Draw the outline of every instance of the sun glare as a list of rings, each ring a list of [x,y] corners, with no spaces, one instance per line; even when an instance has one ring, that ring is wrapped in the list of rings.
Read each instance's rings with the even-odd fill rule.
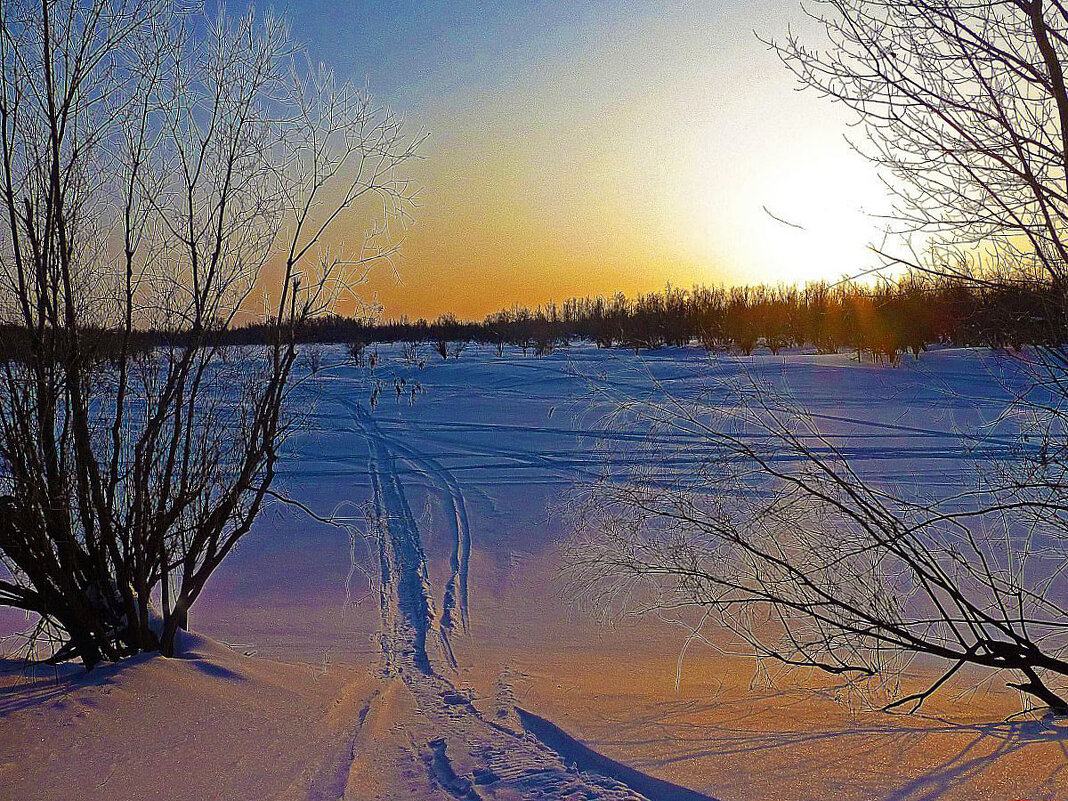
[[[890,207],[888,193],[871,164],[854,152],[840,134],[814,128],[800,134],[787,109],[782,130],[755,143],[714,130],[706,132],[703,148],[677,167],[670,211],[672,233],[689,258],[706,263],[709,283],[802,283],[815,280],[834,280],[864,272],[878,261],[870,246],[881,244],[886,224],[879,218]]]

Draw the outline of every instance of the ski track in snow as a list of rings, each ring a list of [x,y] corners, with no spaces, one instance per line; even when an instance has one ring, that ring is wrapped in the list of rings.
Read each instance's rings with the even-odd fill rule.
[[[404,458],[396,470],[402,478],[423,477],[457,516],[466,512],[458,479],[462,475],[464,490],[488,496],[493,489],[513,485],[570,485],[576,480],[596,480],[606,462],[620,465],[643,457],[640,447],[654,441],[672,454],[660,466],[684,472],[707,462],[713,451],[699,434],[683,431],[631,432],[579,425],[550,425],[547,419],[518,422],[489,419],[477,421],[446,419],[436,412],[428,419],[382,419],[379,431]],[[934,473],[958,469],[961,459],[999,461],[1010,457],[1010,449],[1020,445],[1010,437],[916,424],[885,417],[878,419],[848,413],[851,409],[870,412],[870,397],[851,388],[828,408],[826,398],[806,409],[806,417],[835,427],[826,432],[827,445],[808,435],[800,435],[816,454],[829,455],[833,452],[901,484],[928,487],[941,483],[936,475],[915,468],[926,463]],[[485,364],[473,363],[480,394],[507,408],[546,409],[551,402],[574,397],[583,380],[572,370],[545,361],[495,360],[489,373]],[[987,409],[994,414],[1004,408],[1004,399],[973,393],[966,396],[927,398],[895,399],[893,405],[915,411],[926,410],[924,422],[930,423],[933,415],[951,415],[961,410]],[[313,470],[325,478],[364,471],[362,454],[341,454],[317,457]],[[443,381],[433,383],[434,401],[447,409],[465,404],[473,386]],[[656,379],[659,384],[675,384],[680,399],[695,394],[682,382],[700,380],[690,372]],[[890,374],[911,382],[908,391],[931,394],[923,376],[900,371]],[[635,382],[648,381],[648,375],[603,378],[604,385],[633,390]],[[866,366],[819,365],[821,370],[867,371]],[[537,374],[537,379],[517,381],[509,377],[514,372]],[[337,419],[323,414],[320,430],[329,431]],[[785,454],[771,457],[774,461],[796,458]],[[702,398],[702,405],[714,404],[714,398]],[[894,470],[892,462],[908,465]]]
[[[463,362],[470,384],[459,383],[454,363],[434,385],[430,404],[402,417],[374,413],[356,400],[356,384],[341,377],[330,394],[339,413],[315,413],[313,427],[321,433],[351,432],[363,437],[367,453],[348,447],[315,456],[311,464],[295,456],[291,469],[314,481],[342,475],[351,482],[369,478],[379,550],[383,672],[392,689],[377,696],[362,714],[351,747],[342,748],[341,762],[324,766],[314,799],[363,797],[353,790],[367,766],[358,762],[371,752],[388,787],[373,794],[375,798],[493,799],[498,798],[707,800],[706,796],[652,777],[600,755],[550,723],[518,708],[505,680],[490,710],[477,706],[452,681],[456,664],[449,637],[467,629],[472,528],[467,494],[476,493],[492,507],[507,487],[571,485],[576,479],[597,478],[604,464],[625,464],[646,456],[650,432],[609,430],[583,424],[594,408],[548,424],[557,404],[574,398],[583,380],[572,365],[520,359]],[[919,425],[903,415],[865,419],[872,397],[852,385],[836,395],[833,387],[805,412],[809,418],[832,425],[824,444],[811,437],[814,451],[843,455],[896,482],[927,487],[949,486],[965,458],[1002,459],[1015,444],[1011,437],[963,435],[953,423],[955,413],[995,414],[1002,405],[994,398],[971,396],[942,409],[925,397],[922,375],[912,398],[894,400],[894,409],[929,409]],[[411,510],[409,490],[427,490],[439,503],[451,542],[448,574],[437,615],[420,524]],[[717,454],[696,434],[675,430],[654,432],[666,476],[686,474]],[[654,380],[689,401],[710,406],[716,399],[692,392],[693,365],[660,363],[659,367],[679,368]],[[648,388],[649,372],[597,377],[624,392]],[[361,739],[361,730],[389,695],[385,732],[376,728]],[[949,419],[949,428],[938,429],[936,421]]]
[[[399,469],[400,474],[419,474],[440,486],[447,483],[447,494],[459,502],[458,509],[464,509],[463,495],[454,474],[466,473],[482,486],[498,486],[517,480],[524,483],[532,478],[568,484],[578,478],[596,478],[607,457],[620,464],[628,460],[627,451],[609,452],[607,445],[648,444],[649,435],[597,430],[438,421],[422,424],[417,434],[422,442],[436,446],[437,458],[419,455],[412,447],[400,445],[396,435],[413,433],[406,424],[390,420],[379,425],[380,435],[389,438],[413,469]],[[917,460],[958,460],[963,457],[991,460],[1008,457],[1019,444],[1006,437],[977,437],[926,428],[866,420],[838,415],[812,413],[811,417],[874,429],[825,436],[839,454],[849,459],[870,462],[909,460],[912,474]],[[656,434],[656,442],[666,448],[686,448],[660,464],[684,469],[702,464],[715,452],[696,435],[672,432]],[[360,470],[362,457],[343,455],[317,457],[317,463],[336,465],[338,474]],[[521,436],[542,439],[551,449],[511,448],[498,444]],[[551,438],[565,436],[583,440],[572,448],[563,448]],[[811,451],[830,456],[830,446],[811,444]],[[528,473],[520,477],[510,472],[519,469]],[[808,442],[816,442],[815,437],[801,437]],[[318,468],[324,476],[334,472]],[[445,469],[444,460],[450,460],[450,468]],[[780,460],[794,457],[771,457]]]
[[[351,410],[353,422],[364,434],[368,447],[368,468],[371,480],[380,558],[380,609],[382,616],[382,646],[387,669],[392,670],[407,662],[423,674],[430,673],[427,639],[435,617],[426,559],[417,525],[395,466],[396,456],[389,450],[372,417],[357,404],[346,404]]]
[[[398,453],[422,475],[428,479],[447,508],[446,518],[450,525],[453,536],[450,563],[451,574],[444,591],[440,624],[443,635],[455,628],[455,613],[459,612],[461,628],[466,631],[469,623],[468,602],[468,582],[471,540],[470,526],[465,496],[455,477],[437,459],[419,453],[399,440],[388,436],[380,426],[374,431],[380,443],[386,443],[393,452]]]
[[[420,454],[387,434],[358,403],[345,402],[354,424],[366,439],[380,554],[384,673],[402,681],[415,702],[415,712],[402,722],[408,745],[399,747],[393,756],[396,774],[410,778],[422,768],[425,773],[424,797],[471,801],[500,798],[627,801],[706,798],[686,789],[662,782],[603,758],[589,763],[602,769],[581,771],[573,759],[566,763],[569,754],[595,753],[577,743],[571,751],[550,747],[528,732],[509,703],[497,704],[496,720],[488,719],[434,664],[427,641],[436,620],[426,560],[417,521],[413,516],[397,466],[399,459],[408,463],[418,475],[426,478],[445,501],[455,541],[450,563],[452,572],[445,589],[442,615],[437,630],[438,651],[446,669],[457,666],[449,642],[455,609],[466,629],[470,530],[464,495],[457,480],[438,460]],[[310,799],[345,798],[352,779],[328,767],[325,781],[314,789]],[[357,757],[359,734],[348,751],[351,765]],[[631,784],[655,788],[657,792],[643,796]],[[626,781],[620,781],[605,766],[616,766]]]

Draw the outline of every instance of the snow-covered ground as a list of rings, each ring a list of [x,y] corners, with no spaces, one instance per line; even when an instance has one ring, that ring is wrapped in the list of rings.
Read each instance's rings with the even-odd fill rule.
[[[1017,697],[991,689],[981,697],[943,697],[925,717],[904,718],[861,712],[808,690],[754,686],[752,664],[705,649],[690,649],[676,690],[676,667],[685,632],[656,621],[630,621],[606,628],[586,619],[571,605],[559,576],[558,545],[567,532],[565,508],[571,487],[639,454],[636,435],[602,426],[618,397],[705,398],[710,381],[753,375],[788,389],[863,474],[910,491],[941,494],[965,483],[976,459],[998,459],[1010,445],[999,422],[1017,383],[1012,362],[982,352],[941,350],[894,367],[857,363],[846,354],[710,359],[701,349],[664,350],[642,355],[576,345],[543,358],[470,347],[454,362],[425,350],[421,359],[406,359],[399,347],[380,347],[374,371],[346,364],[341,348],[326,348],[324,376],[302,395],[303,424],[289,444],[276,489],[347,529],[319,523],[296,508],[276,503],[226,562],[192,612],[192,627],[205,636],[188,660],[148,659],[82,679],[17,681],[8,665],[10,690],[0,697],[0,797],[221,798],[638,798],[803,799],[1068,798],[1068,729],[1047,721],[1003,721],[1017,706]],[[700,442],[671,442],[672,469],[684,472],[709,456]]]

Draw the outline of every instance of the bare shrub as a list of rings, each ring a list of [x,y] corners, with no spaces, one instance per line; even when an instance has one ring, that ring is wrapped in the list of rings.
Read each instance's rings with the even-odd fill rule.
[[[575,538],[569,548],[569,571],[580,599],[603,614],[694,611],[698,626],[715,623],[731,636],[720,636],[768,666],[821,671],[888,708],[915,708],[965,666],[985,668],[1061,715],[1068,683],[1068,616],[1060,600],[1065,597],[1064,568],[1068,561],[1063,463],[1036,472],[1037,463],[1025,460],[996,482],[994,465],[978,465],[976,484],[947,498],[909,497],[859,476],[832,440],[821,435],[815,418],[783,398],[780,390],[753,378],[716,384],[696,403],[620,399],[616,424],[648,433],[646,443],[598,482],[581,489],[574,507]],[[901,677],[919,654],[943,663],[944,670],[918,691],[901,693]],[[696,471],[683,458],[682,449],[703,455]]]
[[[210,577],[250,527],[272,492],[279,447],[298,418],[292,400],[297,329],[350,292],[377,260],[390,258],[395,246],[390,230],[403,222],[412,195],[399,170],[415,151],[398,118],[323,69],[306,68],[280,22],[269,17],[193,19],[179,5],[155,0],[5,1],[0,7],[0,314],[25,342],[25,352],[0,364],[0,556],[7,574],[0,579],[0,603],[40,615],[36,636],[47,638],[52,659],[79,658],[88,667],[143,651],[173,652],[175,637]],[[326,248],[324,234],[375,205],[383,211],[356,250]],[[261,314],[267,344],[242,348],[223,347],[235,320]],[[108,343],[107,360],[92,357],[94,340]],[[155,603],[162,627],[149,622]]]

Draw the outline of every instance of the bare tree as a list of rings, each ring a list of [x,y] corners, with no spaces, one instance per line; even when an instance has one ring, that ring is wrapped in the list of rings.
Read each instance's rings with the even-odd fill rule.
[[[862,476],[802,409],[755,382],[731,388],[739,396],[728,414],[719,394],[700,404],[620,402],[653,432],[671,431],[705,456],[697,475],[627,473],[587,489],[573,562],[583,593],[603,606],[622,601],[628,609],[694,607],[729,629],[758,656],[792,667],[814,668],[853,681],[858,677],[888,693],[885,707],[917,706],[967,665],[987,668],[1056,713],[1066,714],[1068,616],[1062,604],[1068,549],[1064,408],[1068,395],[1068,363],[1063,342],[1068,280],[1068,92],[1063,66],[1068,52],[1068,6],[1036,0],[974,3],[877,0],[827,0],[811,4],[809,14],[827,36],[827,48],[811,48],[795,36],[771,45],[803,84],[852,109],[865,135],[856,146],[879,166],[898,202],[894,216],[907,244],[898,252],[882,252],[888,263],[999,290],[1018,286],[1031,303],[1026,312],[1049,331],[1020,364],[1032,374],[1013,411],[1018,446],[1007,470],[983,464],[973,486],[952,497],[923,501]],[[918,654],[941,660],[947,668],[921,690],[901,695],[895,681]],[[915,233],[927,240],[921,256],[908,244]]]
[[[1068,614],[1062,602],[1068,558],[1068,499],[1060,483],[1011,486],[980,465],[979,482],[947,497],[908,496],[858,473],[813,416],[771,384],[752,377],[714,383],[698,401],[680,402],[661,388],[662,402],[618,400],[616,423],[649,436],[621,467],[581,491],[573,511],[577,534],[569,547],[570,574],[579,597],[603,614],[696,610],[699,624],[717,623],[733,636],[727,638],[768,665],[821,670],[892,709],[908,705],[914,709],[968,664],[1010,675],[1007,682],[1060,714],[1068,711],[1063,692],[1068,681]],[[901,677],[920,654],[948,665],[923,689],[902,694]],[[702,455],[694,471],[681,450]]]
[[[888,186],[898,198],[894,215],[903,230],[928,233],[942,246],[926,266],[949,271],[960,265],[949,253],[980,253],[1022,270],[1030,267],[1062,283],[1068,259],[1064,238],[1068,196],[1068,94],[1063,67],[1068,50],[1068,10],[1062,4],[1031,0],[979,3],[872,0],[825,0],[810,5],[809,13],[826,35],[827,48],[809,47],[795,36],[771,45],[802,83],[854,111],[866,135],[854,145],[884,171]]]
[[[395,247],[391,228],[403,223],[413,195],[400,170],[414,155],[420,137],[407,138],[396,115],[320,67],[305,64],[280,21],[256,16],[204,18],[162,0],[11,0],[0,7],[0,192],[0,311],[25,342],[21,354],[0,364],[0,552],[7,576],[0,576],[0,603],[39,615],[35,638],[49,641],[52,659],[80,658],[86,666],[144,651],[173,652],[175,637],[212,573],[250,527],[271,493],[279,449],[292,427],[296,329],[351,291],[374,262],[391,257]],[[227,348],[226,331],[251,313],[267,321],[270,341],[263,347]],[[370,211],[376,221],[357,247],[326,248],[324,236]],[[154,626],[149,616],[156,603],[163,623]]]

